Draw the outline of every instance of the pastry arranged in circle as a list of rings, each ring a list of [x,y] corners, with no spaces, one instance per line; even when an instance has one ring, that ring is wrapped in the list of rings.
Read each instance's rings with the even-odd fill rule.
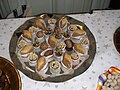
[[[23,33],[23,37],[27,38],[27,39],[32,41],[33,37],[32,39],[32,35],[28,30],[24,30]]]
[[[63,17],[57,21],[58,20],[52,17],[53,18],[49,18],[46,20],[40,19],[36,19],[34,22],[33,26],[28,27],[28,29],[24,30],[23,30],[22,34],[19,38],[17,43],[16,52],[18,56],[20,61],[24,66],[30,68],[27,70],[32,70],[40,76],[44,77],[45,78],[50,77],[54,77],[62,75],[70,75],[74,73],[74,70],[78,69],[83,62],[89,57],[88,53],[89,47],[89,40],[87,36],[86,32],[82,26],[76,23],[72,23],[66,18],[68,17]]]

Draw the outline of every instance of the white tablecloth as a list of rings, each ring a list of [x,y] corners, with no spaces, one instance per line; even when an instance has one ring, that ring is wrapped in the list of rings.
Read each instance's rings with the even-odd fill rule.
[[[104,10],[100,11],[94,11],[93,14],[80,14],[68,15],[70,16],[85,23],[90,30],[93,34],[96,40],[96,46],[97,46],[96,50],[96,54],[92,64],[85,72],[80,75],[69,80],[65,82],[58,83],[54,83],[41,81],[36,81],[31,79],[25,75],[20,71],[19,70],[22,81],[22,90],[96,90],[98,80],[98,76],[104,72],[109,69],[110,66],[114,66],[120,69],[120,57],[114,45],[113,38],[114,33],[116,29],[120,26],[120,10]],[[31,18],[18,18],[16,19],[6,19],[0,20],[0,56],[4,57],[10,60],[11,60],[9,54],[9,43],[13,33],[17,28],[27,20]]]

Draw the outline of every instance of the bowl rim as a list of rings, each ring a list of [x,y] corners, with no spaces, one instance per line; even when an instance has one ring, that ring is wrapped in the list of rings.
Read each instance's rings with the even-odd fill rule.
[[[22,90],[22,84],[20,75],[17,69],[12,62],[5,58],[1,56],[0,55],[0,59],[4,60],[6,63],[10,64],[10,66],[12,66],[16,73],[18,78],[19,84],[18,82],[19,86],[18,85],[19,89],[17,90]]]

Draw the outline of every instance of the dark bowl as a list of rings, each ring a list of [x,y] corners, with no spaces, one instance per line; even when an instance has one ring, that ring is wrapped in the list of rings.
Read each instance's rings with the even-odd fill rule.
[[[9,90],[21,90],[21,84],[22,86],[21,81],[20,74],[19,73],[15,66],[8,60],[2,57],[0,57],[0,68],[6,77],[8,82],[9,82]],[[5,87],[6,87],[6,86],[5,85]]]
[[[118,27],[114,34],[113,41],[114,39],[114,44],[116,48],[120,55],[120,27]]]

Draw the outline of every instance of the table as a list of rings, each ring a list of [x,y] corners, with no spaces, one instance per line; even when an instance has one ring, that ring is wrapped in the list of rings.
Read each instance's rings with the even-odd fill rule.
[[[83,22],[84,22],[93,34],[96,40],[96,44],[97,48],[95,57],[92,64],[85,72],[80,75],[69,80],[65,82],[58,83],[54,83],[41,81],[36,81],[31,79],[25,75],[20,71],[19,71],[22,81],[22,90],[96,90],[98,80],[98,76],[104,72],[109,69],[110,66],[114,66],[120,69],[120,63],[119,59],[120,57],[114,45],[113,38],[114,33],[116,29],[120,26],[120,10],[98,10],[94,11],[93,10],[93,14],[87,14],[89,13],[83,14],[77,14],[67,15]],[[28,18],[24,18],[10,19],[6,19],[0,20],[0,56],[4,57],[12,62],[9,55],[9,43],[13,33],[17,28],[27,20],[34,17],[30,17]]]

